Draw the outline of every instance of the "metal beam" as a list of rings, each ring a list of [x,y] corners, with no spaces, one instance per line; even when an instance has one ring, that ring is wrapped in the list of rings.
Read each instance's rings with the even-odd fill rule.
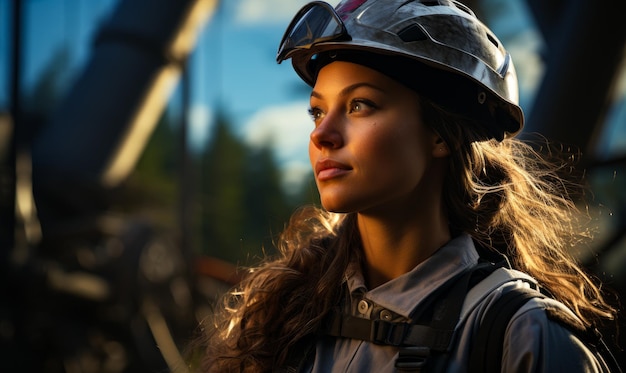
[[[33,189],[44,237],[49,225],[63,220],[96,215],[108,206],[110,192],[124,180],[134,167],[155,127],[157,122],[178,79],[184,62],[194,45],[198,31],[217,5],[217,0],[122,0],[96,37],[93,52],[81,76],[33,142],[32,150],[33,164]]]
[[[541,6],[531,0],[530,4],[544,31],[552,33],[545,36],[548,42],[547,60],[545,74],[529,115],[525,132],[540,132],[551,140],[578,147],[583,150],[593,144],[599,125],[603,122],[613,83],[617,75],[623,59],[626,40],[626,24],[623,20],[626,4],[623,0],[614,0],[601,2],[582,0],[548,2]],[[548,4],[558,4],[564,7],[557,11],[555,7]],[[555,24],[554,29],[549,28],[547,24]],[[548,15],[541,12],[547,9]]]

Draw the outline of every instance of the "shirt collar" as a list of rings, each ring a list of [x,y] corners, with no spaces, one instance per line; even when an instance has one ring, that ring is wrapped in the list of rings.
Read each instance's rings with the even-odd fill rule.
[[[452,277],[475,265],[478,261],[479,257],[471,237],[467,234],[461,234],[436,251],[433,255],[410,271],[372,290],[366,288],[360,264],[354,260],[350,265],[346,273],[346,279],[348,287],[351,293],[364,292],[364,297],[381,306],[408,318],[412,313],[427,296]]]

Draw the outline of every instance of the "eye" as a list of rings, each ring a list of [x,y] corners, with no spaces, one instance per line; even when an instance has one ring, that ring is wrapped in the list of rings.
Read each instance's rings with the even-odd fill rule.
[[[348,112],[351,113],[366,113],[376,108],[376,107],[373,102],[363,99],[355,99],[351,101],[350,100]]]
[[[312,107],[308,109],[308,112],[311,118],[314,122],[316,122],[323,117],[323,111],[317,107]]]

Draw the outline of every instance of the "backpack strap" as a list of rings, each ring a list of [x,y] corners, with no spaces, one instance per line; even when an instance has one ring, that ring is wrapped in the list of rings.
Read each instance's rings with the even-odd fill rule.
[[[535,279],[524,273],[516,270],[505,267],[496,268],[492,273],[486,274],[481,280],[470,289],[465,299],[465,303],[461,312],[460,320],[463,321],[480,305],[487,296],[500,287],[508,283],[516,281],[522,281],[529,284],[533,289],[538,289],[538,285]]]
[[[496,373],[501,372],[501,364],[503,349],[503,343],[506,330],[509,323],[514,314],[527,302],[531,299],[537,297],[545,297],[541,293],[536,290],[527,288],[515,288],[506,292],[493,304],[489,308],[484,316],[477,335],[474,347],[470,353],[469,371],[473,372]]]

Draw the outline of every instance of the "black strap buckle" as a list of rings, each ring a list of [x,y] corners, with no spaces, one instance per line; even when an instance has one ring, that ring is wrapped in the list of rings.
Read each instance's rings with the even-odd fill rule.
[[[380,344],[396,346],[402,345],[406,336],[410,329],[411,325],[407,323],[394,323],[379,319],[372,321],[370,340],[376,344]]]

